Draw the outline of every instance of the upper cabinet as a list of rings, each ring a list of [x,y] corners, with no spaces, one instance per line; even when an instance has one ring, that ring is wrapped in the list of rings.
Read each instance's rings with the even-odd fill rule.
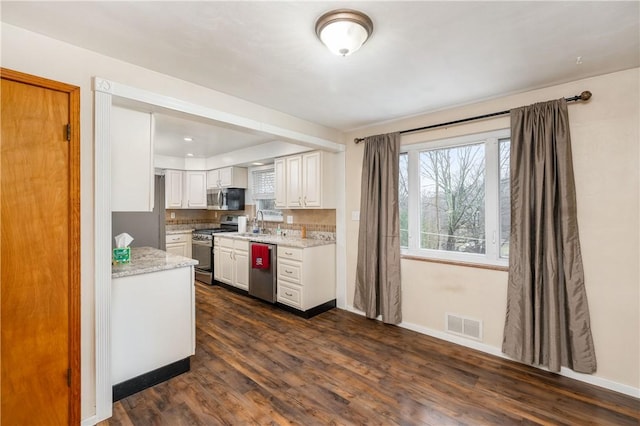
[[[335,208],[335,177],[334,162],[335,154],[322,151],[315,151],[307,153],[276,159],[274,164],[276,184],[276,207],[296,209],[305,208]]]
[[[207,172],[203,171],[185,171],[186,181],[186,200],[183,201],[183,205],[186,205],[186,208],[196,208],[207,209],[206,187],[207,189],[206,180]]]
[[[193,171],[171,170],[165,170],[165,205],[167,209],[206,209],[207,205],[206,194],[206,178],[207,172],[203,171]]]
[[[177,209],[182,208],[183,193],[184,185],[183,180],[184,172],[180,170],[171,170],[167,169],[165,172],[165,207],[168,209]]]
[[[225,188],[229,187],[236,188],[247,188],[248,179],[247,174],[247,169],[240,167],[228,167],[224,168],[218,169],[208,171],[206,179],[207,184],[206,189],[216,188]]]
[[[287,197],[286,191],[287,187],[286,183],[287,179],[286,172],[286,160],[283,158],[279,158],[274,160],[275,187],[275,208],[287,208]]]
[[[111,113],[111,207],[113,212],[129,211],[149,212],[153,210],[154,204],[153,132],[153,115],[112,105]]]

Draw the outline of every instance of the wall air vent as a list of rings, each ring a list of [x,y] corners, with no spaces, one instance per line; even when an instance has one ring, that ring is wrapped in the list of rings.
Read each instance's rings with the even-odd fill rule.
[[[446,313],[446,331],[449,333],[481,341],[482,339],[482,321],[476,319],[460,316],[461,315]]]

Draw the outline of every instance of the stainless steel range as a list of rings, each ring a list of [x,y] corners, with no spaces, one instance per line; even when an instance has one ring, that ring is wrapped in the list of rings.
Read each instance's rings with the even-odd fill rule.
[[[224,232],[238,232],[238,216],[226,215],[220,223],[220,227],[207,229],[201,229],[193,231],[192,236],[192,257],[200,262],[195,267],[195,278],[199,281],[211,285],[213,284],[214,253],[213,250],[213,234]]]

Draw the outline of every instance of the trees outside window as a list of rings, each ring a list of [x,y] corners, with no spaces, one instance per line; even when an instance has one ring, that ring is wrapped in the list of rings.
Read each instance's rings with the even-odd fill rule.
[[[506,265],[508,255],[510,211],[509,186],[509,133],[507,129],[488,133],[406,146],[400,158],[399,195],[400,223],[400,236],[403,253],[418,256],[502,265]]]
[[[485,231],[484,216],[485,206],[484,187],[485,181],[484,144],[476,144],[459,147],[425,151],[420,153],[420,185],[421,215],[420,220],[421,234],[420,247],[427,249],[479,253],[485,253]]]

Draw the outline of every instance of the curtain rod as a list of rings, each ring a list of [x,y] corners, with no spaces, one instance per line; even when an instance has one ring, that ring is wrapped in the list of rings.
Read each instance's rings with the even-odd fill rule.
[[[509,114],[511,110],[502,111],[466,118],[443,123],[436,124],[422,127],[405,130],[398,132],[401,134],[411,133],[435,128],[448,126],[467,122],[477,120],[493,117]],[[589,91],[583,91],[580,95],[573,96],[565,99],[568,102],[581,101],[588,101],[592,97],[592,93]],[[366,138],[355,138],[354,141],[357,144],[363,141]]]

